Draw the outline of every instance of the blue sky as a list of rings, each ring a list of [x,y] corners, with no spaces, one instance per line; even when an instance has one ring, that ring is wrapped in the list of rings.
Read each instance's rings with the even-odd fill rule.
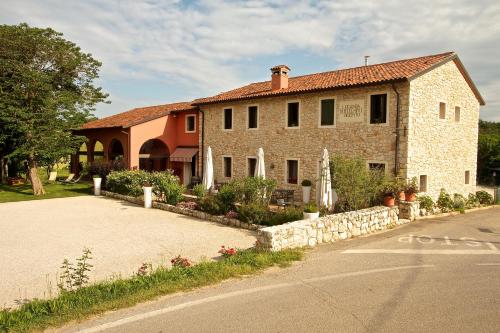
[[[110,95],[111,105],[98,105],[96,115],[101,117],[121,112],[135,107],[187,100],[211,95],[249,83],[269,79],[271,66],[284,63],[291,66],[291,76],[361,65],[364,55],[371,55],[370,62],[374,63],[456,50],[488,104],[481,109],[481,119],[500,121],[500,2],[484,0],[476,1],[344,1],[173,1],[143,1],[1,0],[0,5],[0,22],[7,25],[25,22],[34,26],[55,28],[103,63],[99,83]]]

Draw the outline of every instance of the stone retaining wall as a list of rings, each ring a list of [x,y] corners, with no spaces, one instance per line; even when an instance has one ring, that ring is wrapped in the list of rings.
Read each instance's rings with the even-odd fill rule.
[[[391,208],[378,206],[370,208],[351,212],[329,215],[313,220],[303,220],[260,229],[257,236],[259,242],[262,247],[276,251],[288,248],[295,248],[307,246],[314,246],[320,243],[330,243],[376,232],[390,228],[396,225],[403,224],[411,221],[408,219],[398,219],[398,207]]]
[[[179,214],[185,215],[226,225],[245,229],[250,230],[257,230],[263,226],[261,226],[240,221],[236,219],[228,218],[221,216],[217,216],[206,213],[201,211],[184,208],[182,208],[164,203],[153,201],[152,206],[154,208],[163,210]],[[102,195],[125,201],[133,203],[139,205],[143,205],[144,203],[143,199],[139,197],[134,197],[106,191],[101,191]]]

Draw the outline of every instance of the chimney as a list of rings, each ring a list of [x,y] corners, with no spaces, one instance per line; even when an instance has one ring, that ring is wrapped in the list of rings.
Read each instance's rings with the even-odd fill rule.
[[[273,91],[283,89],[287,89],[288,87],[288,73],[290,70],[289,66],[283,65],[279,65],[271,68],[272,76],[271,78],[272,88]]]

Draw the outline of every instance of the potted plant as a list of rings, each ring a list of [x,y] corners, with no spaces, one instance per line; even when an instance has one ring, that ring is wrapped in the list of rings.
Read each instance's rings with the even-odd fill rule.
[[[397,187],[394,180],[388,180],[383,184],[382,188],[383,202],[384,206],[391,207],[395,206],[395,202]]]
[[[151,208],[152,206],[152,186],[149,182],[145,182],[142,187],[144,192],[144,208]]]
[[[318,208],[315,203],[309,203],[304,206],[303,215],[303,219],[306,220],[310,220],[317,219],[319,216],[319,212]]]
[[[303,203],[309,203],[310,199],[310,195],[312,183],[310,180],[306,179],[304,179],[301,184],[302,185]]]
[[[406,183],[405,192],[406,201],[412,202],[416,200],[416,193],[418,193],[418,188],[417,179],[418,178],[414,177]]]
[[[94,191],[94,195],[99,196],[101,191],[101,187],[102,179],[100,175],[96,174],[94,176],[93,174]]]

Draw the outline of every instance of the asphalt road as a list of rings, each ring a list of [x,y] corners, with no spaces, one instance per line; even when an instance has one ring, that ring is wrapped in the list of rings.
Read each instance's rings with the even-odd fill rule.
[[[260,275],[245,279],[229,281],[215,287],[204,288],[193,292],[174,295],[128,309],[117,311],[89,321],[64,328],[63,332],[274,332],[500,332],[500,207],[458,216],[419,221],[381,234],[335,244],[321,246],[307,254],[306,260],[286,269],[275,268]]]

